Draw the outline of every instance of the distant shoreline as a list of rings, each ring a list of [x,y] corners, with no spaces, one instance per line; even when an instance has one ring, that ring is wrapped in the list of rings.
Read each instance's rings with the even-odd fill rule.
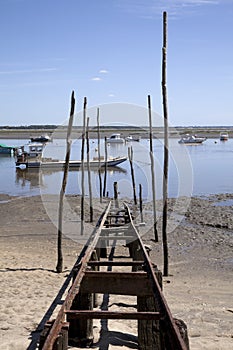
[[[38,136],[46,134],[55,138],[60,139],[66,138],[66,128],[62,127],[57,127],[56,129],[44,128],[12,128],[0,128],[0,139],[29,139],[32,137]],[[195,134],[209,138],[219,138],[220,132],[224,131],[228,131],[229,137],[233,137],[233,126],[223,127],[210,126],[206,127],[179,127],[171,128],[169,138],[178,138],[186,133]],[[108,137],[113,133],[120,133],[124,137],[130,135],[137,135],[143,138],[149,138],[149,127],[114,127],[112,126],[107,128],[100,128],[100,134],[101,138]],[[82,134],[82,127],[73,127],[72,138],[74,139],[81,138]],[[163,128],[157,127],[153,127],[153,138],[163,138]],[[89,138],[97,138],[97,132],[96,128],[91,127],[89,134]]]

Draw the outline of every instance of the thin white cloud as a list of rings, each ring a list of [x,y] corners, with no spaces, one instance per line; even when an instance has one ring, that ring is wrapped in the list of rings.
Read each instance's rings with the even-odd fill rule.
[[[94,77],[90,80],[95,81],[100,81],[102,79],[99,77]]]
[[[107,96],[111,97],[115,97],[115,95],[114,94],[110,94]]]
[[[195,11],[196,8],[200,8],[202,6],[214,6],[220,5],[220,0],[165,0],[167,1],[161,0],[149,0],[146,2],[143,0],[118,0],[118,6],[127,12],[134,13],[138,14],[141,17],[145,19],[151,19],[161,15],[163,11],[167,11],[170,17],[178,15],[182,15],[188,13],[188,11]],[[227,2],[230,0],[221,0],[221,5],[223,2]]]
[[[104,69],[103,69],[98,72],[101,74],[105,74],[109,73],[109,71]]]
[[[43,68],[41,69],[35,69],[27,70],[29,69],[23,70],[12,70],[0,71],[1,76],[2,75],[6,75],[23,74],[39,73],[55,71],[58,69],[56,68]]]

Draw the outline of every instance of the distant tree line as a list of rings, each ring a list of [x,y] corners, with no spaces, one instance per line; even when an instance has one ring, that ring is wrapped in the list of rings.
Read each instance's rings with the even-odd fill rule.
[[[16,126],[10,126],[2,125],[4,126],[0,126],[1,129],[28,129],[26,130],[31,129],[55,129],[59,126],[55,125],[28,125],[24,126],[26,125]]]

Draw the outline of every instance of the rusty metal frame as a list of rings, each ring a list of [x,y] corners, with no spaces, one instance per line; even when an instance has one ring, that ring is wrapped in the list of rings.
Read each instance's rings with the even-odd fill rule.
[[[179,350],[188,350],[182,338],[173,318],[161,289],[156,276],[153,265],[137,230],[133,222],[131,213],[128,205],[124,203],[126,213],[126,217],[130,219],[128,224],[133,236],[138,242],[143,254],[144,260],[136,261],[125,261],[121,262],[115,261],[92,261],[91,256],[101,238],[101,231],[108,219],[108,216],[112,217],[117,215],[110,214],[111,204],[111,200],[100,218],[87,243],[88,244],[83,251],[81,259],[75,266],[77,274],[63,304],[61,307],[55,320],[51,326],[43,346],[41,350],[53,350],[54,345],[66,322],[66,316],[69,315],[69,319],[73,318],[95,318],[100,319],[104,318],[109,319],[122,319],[161,320],[165,325],[167,329],[167,335],[170,340],[169,342],[171,345],[170,349]],[[75,297],[79,292],[81,283],[85,286],[84,282],[92,279],[98,276],[103,279],[112,278],[116,276],[124,278],[124,273],[96,272],[88,270],[91,266],[138,266],[142,265],[144,271],[130,273],[143,279],[146,274],[149,283],[152,286],[150,295],[154,296],[159,312],[135,312],[127,313],[104,311],[76,310],[70,310]],[[114,237],[107,236],[105,239],[114,239]],[[105,236],[106,228],[103,233]]]

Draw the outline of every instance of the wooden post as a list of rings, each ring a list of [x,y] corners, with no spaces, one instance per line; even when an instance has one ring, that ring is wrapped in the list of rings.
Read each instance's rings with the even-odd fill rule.
[[[93,340],[93,319],[71,319],[67,315],[67,322],[69,322],[69,345],[76,346],[87,346],[91,344]],[[82,286],[81,284],[79,292],[75,297],[72,303],[71,310],[93,310],[93,293],[82,293]],[[78,266],[77,269],[73,270],[74,272],[73,281],[78,273],[79,268]]]
[[[167,98],[166,75],[166,68],[167,46],[167,14],[165,11],[163,14],[163,46],[162,50],[163,54],[162,61],[162,89],[163,101],[164,123],[164,165],[163,188],[163,210],[162,229],[163,245],[164,267],[164,276],[168,276],[168,254],[167,231],[167,217],[168,195],[168,160],[169,156],[168,149],[168,113]]]
[[[106,195],[106,191],[107,175],[107,139],[105,136],[105,165],[104,180],[104,184],[103,193],[103,197],[107,196]]]
[[[130,164],[131,171],[131,175],[133,191],[134,204],[137,205],[137,199],[136,194],[135,181],[133,165],[133,150],[132,146],[128,148],[128,156]]]
[[[149,124],[150,134],[149,132],[150,140],[150,150],[151,168],[152,185],[152,189],[153,207],[153,221],[154,232],[155,242],[158,242],[157,222],[156,213],[156,191],[155,182],[154,165],[153,146],[152,124],[151,109],[151,100],[149,94],[148,96],[148,102],[149,120]]]
[[[62,232],[63,210],[63,200],[65,192],[67,181],[69,166],[70,153],[72,140],[71,141],[71,136],[73,121],[75,107],[75,103],[74,92],[73,90],[71,97],[71,104],[70,115],[67,132],[66,145],[66,154],[64,171],[63,176],[62,186],[61,186],[59,202],[58,224],[57,250],[57,261],[56,272],[61,273],[63,269],[63,264],[62,243]]]
[[[69,323],[65,322],[63,322],[62,328],[60,333],[57,338],[53,346],[53,350],[61,350],[68,349],[68,337]],[[54,320],[50,321],[47,321],[43,330],[41,333],[39,342],[39,346],[38,349],[41,350],[42,350],[45,342],[52,326],[54,322]]]
[[[98,141],[98,159],[99,163],[98,167],[99,183],[100,202],[101,204],[102,202],[102,182],[101,173],[100,158],[101,154],[100,156],[100,131],[99,114],[99,107],[97,110],[97,125]]]
[[[117,182],[114,182],[114,195],[115,207],[118,208],[119,208],[118,197],[118,186]]]
[[[98,261],[99,259],[98,255],[97,250],[95,250],[92,252],[91,259],[89,260],[94,261]],[[93,295],[93,306],[96,307],[99,305],[98,300],[98,294],[96,293],[94,294]],[[96,265],[92,266],[91,270],[94,271],[99,271],[99,266],[94,266]]]
[[[161,342],[160,327],[160,321],[156,320],[138,320],[138,345],[140,350],[160,350],[164,349],[162,346]],[[154,312],[158,311],[156,305],[154,297],[148,296],[138,296],[137,299],[137,308],[138,312],[145,312],[149,311]]]
[[[143,185],[139,184],[139,206],[140,210],[141,224],[143,221],[143,209],[142,202],[143,204],[142,199],[142,186]]]
[[[161,322],[156,320],[138,320],[138,342],[140,350],[152,350],[156,349],[161,350],[166,348],[163,345],[163,336],[161,330]],[[153,297],[147,296],[137,297],[138,311],[160,311],[159,306],[156,302],[156,299]],[[162,289],[162,273],[158,269],[156,265],[153,265],[153,269],[161,289]]]
[[[93,222],[93,211],[92,194],[91,176],[90,165],[90,157],[89,140],[89,116],[87,119],[86,135],[87,149],[87,160],[88,178],[89,191],[89,195],[90,207],[89,205],[90,211],[90,222]]]
[[[86,120],[86,113],[87,99],[88,98],[84,97],[83,116],[83,127],[82,138],[81,157],[81,189],[82,187],[81,196],[81,235],[83,235],[84,231],[84,201],[85,195],[84,174],[84,156],[85,138]]]

